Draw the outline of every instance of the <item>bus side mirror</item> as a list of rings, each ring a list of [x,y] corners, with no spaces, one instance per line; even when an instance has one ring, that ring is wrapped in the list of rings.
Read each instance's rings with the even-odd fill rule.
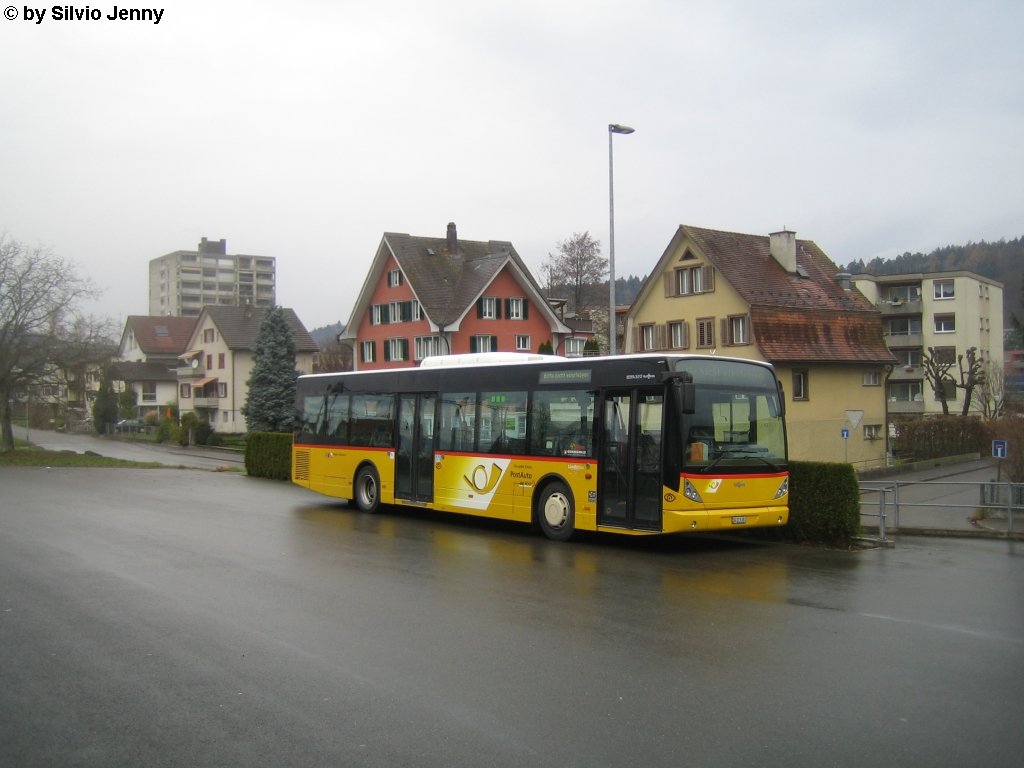
[[[691,414],[695,413],[696,407],[696,397],[695,386],[692,381],[685,381],[679,378],[672,378],[672,384],[676,401],[681,413],[686,414]]]

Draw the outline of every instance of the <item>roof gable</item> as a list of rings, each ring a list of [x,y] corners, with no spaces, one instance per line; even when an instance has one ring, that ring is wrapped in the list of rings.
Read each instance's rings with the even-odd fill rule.
[[[186,350],[197,323],[197,317],[163,316],[132,316],[127,317],[123,338],[130,330],[140,350],[147,355],[162,355],[175,356]]]
[[[383,237],[343,335],[348,338],[355,338],[360,320],[369,310],[372,297],[390,258],[396,261],[428,320],[436,328],[455,328],[506,266],[534,305],[542,312],[553,329],[560,333],[570,332],[558,319],[544,298],[542,290],[510,242],[491,240],[482,242],[455,238],[455,253],[449,252],[449,240],[445,238],[423,237],[388,231]],[[454,226],[448,230],[454,234]]]
[[[197,329],[202,326],[202,317],[209,317],[216,327],[222,339],[228,348],[234,351],[253,349],[262,321],[269,309],[265,307],[208,305],[204,307],[196,325]],[[290,329],[296,354],[317,352],[320,348],[303,325],[293,310],[289,308],[281,308]],[[200,339],[196,339],[194,343],[198,344]]]

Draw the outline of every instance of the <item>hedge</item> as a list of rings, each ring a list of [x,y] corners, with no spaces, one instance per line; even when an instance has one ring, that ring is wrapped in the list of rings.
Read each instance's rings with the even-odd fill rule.
[[[846,548],[861,531],[860,516],[859,483],[852,464],[813,462],[791,462],[789,464],[790,479],[789,496],[789,522],[783,532],[785,538],[797,542],[815,543]]]
[[[247,438],[244,461],[247,473],[251,476],[287,481],[291,479],[291,463],[292,433],[251,432]]]

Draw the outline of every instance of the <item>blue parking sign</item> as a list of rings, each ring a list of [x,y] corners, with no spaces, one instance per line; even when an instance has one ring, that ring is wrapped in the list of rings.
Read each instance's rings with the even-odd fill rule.
[[[992,441],[992,457],[1000,459],[1005,459],[1007,456],[1007,441],[998,439]]]

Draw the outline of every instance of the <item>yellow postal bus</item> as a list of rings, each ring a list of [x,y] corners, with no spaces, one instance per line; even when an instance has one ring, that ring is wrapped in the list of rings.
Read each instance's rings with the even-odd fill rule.
[[[519,521],[537,526],[551,539],[566,540],[577,530],[651,534],[724,530],[783,525],[788,521],[788,476],[783,397],[772,367],[762,362],[709,356],[639,355],[569,359],[546,357],[510,361],[509,356],[473,355],[428,358],[420,368],[300,376],[297,388],[298,427],[293,440],[292,482],[325,495],[349,499],[363,512],[376,512],[383,503]]]

